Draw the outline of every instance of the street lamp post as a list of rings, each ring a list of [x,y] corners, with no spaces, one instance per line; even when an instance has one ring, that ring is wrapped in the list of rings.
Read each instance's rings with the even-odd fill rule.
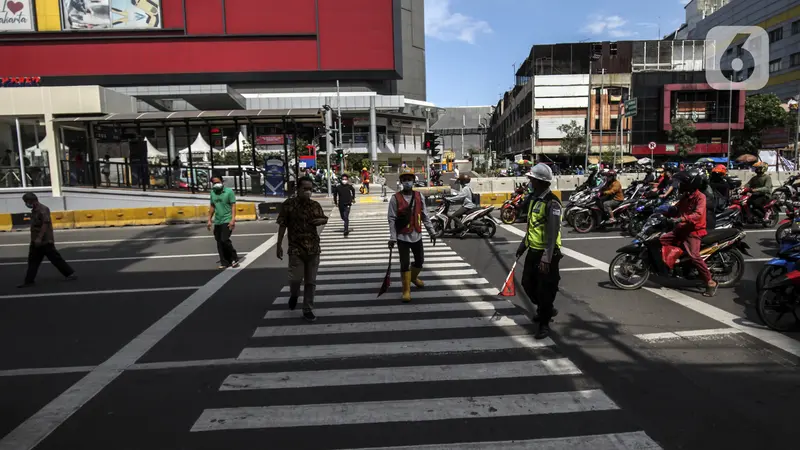
[[[728,144],[727,152],[728,164],[728,168],[732,167],[731,155],[732,139],[732,122],[733,100],[733,81],[729,79],[729,103],[728,126],[728,136],[727,140]]]

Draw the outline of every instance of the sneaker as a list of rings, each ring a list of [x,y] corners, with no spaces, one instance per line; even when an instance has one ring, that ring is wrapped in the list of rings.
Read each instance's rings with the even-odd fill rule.
[[[303,310],[303,317],[306,321],[310,322],[314,322],[316,319],[316,317],[312,310]]]
[[[350,232],[350,230],[345,230],[344,233],[344,237],[345,237],[349,236]]]
[[[218,269],[222,270],[227,268],[227,266],[222,264],[219,264],[218,267]]]
[[[237,260],[235,260],[231,265],[232,268],[238,268],[240,265],[239,261]]]
[[[289,298],[288,305],[290,310],[295,310],[296,307],[298,302],[298,297],[294,296],[293,296]]]
[[[70,275],[65,277],[65,280],[68,281],[75,281],[78,279],[77,275],[75,275],[74,273]]]
[[[540,340],[548,338],[550,333],[550,329],[549,324],[543,323],[542,325],[541,323],[537,332],[534,337],[535,339]]]

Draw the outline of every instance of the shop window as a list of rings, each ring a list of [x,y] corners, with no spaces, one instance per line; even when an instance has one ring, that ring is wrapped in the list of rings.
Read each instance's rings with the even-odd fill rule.
[[[781,59],[778,59],[770,61],[769,66],[769,72],[772,73],[777,72],[781,70]]]

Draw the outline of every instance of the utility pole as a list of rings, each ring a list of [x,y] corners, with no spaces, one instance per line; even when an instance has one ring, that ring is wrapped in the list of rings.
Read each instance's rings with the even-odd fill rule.
[[[462,114],[462,118],[461,139],[461,160],[465,159],[464,152],[464,132],[466,124],[465,115],[466,114]]]
[[[537,132],[536,112],[535,91],[535,60],[534,63],[534,67],[533,67],[530,79],[531,86],[532,106],[531,116],[532,126],[532,156],[536,157],[535,156],[536,152]]]
[[[332,196],[332,189],[331,182],[332,174],[330,156],[332,151],[334,151],[333,144],[334,140],[332,138],[330,133],[332,126],[332,112],[329,108],[325,108],[325,128],[326,150],[326,155],[327,167],[329,173],[327,177],[328,198]]]
[[[591,112],[593,105],[593,93],[591,77],[592,73],[592,66],[593,62],[590,58],[589,65],[589,70],[588,87],[589,85],[588,100],[587,112],[586,121],[586,149],[584,170],[588,170],[589,162],[588,160],[591,148],[592,140],[591,128],[592,126],[591,116]]]
[[[732,167],[731,155],[732,139],[732,122],[733,100],[733,81],[729,79],[729,103],[728,126],[728,147],[727,149],[728,167]]]
[[[431,157],[429,149],[425,149],[426,153],[426,162],[425,171],[427,174],[427,178],[428,184],[429,186],[431,181],[430,176],[430,172],[429,168],[431,164]],[[425,108],[426,116],[426,125],[425,132],[423,135],[423,145],[425,138],[425,133],[431,132],[430,131],[430,107]]]
[[[601,67],[601,83],[600,94],[599,117],[599,130],[600,142],[599,159],[602,164],[603,148],[603,139],[604,119],[603,112],[604,106],[603,102],[605,74],[605,69]]]
[[[799,91],[796,101],[798,102],[795,104],[796,108],[796,114],[797,118],[796,125],[794,146],[795,162],[795,170],[800,170],[800,168],[797,167],[800,162],[798,152],[799,148],[800,134],[800,93]]]
[[[340,93],[340,85],[339,80],[336,81],[337,93],[337,105],[338,127],[338,139],[337,137],[338,143],[337,148],[342,148],[343,137],[342,136],[342,121]],[[344,173],[344,158],[340,167],[340,175]]]

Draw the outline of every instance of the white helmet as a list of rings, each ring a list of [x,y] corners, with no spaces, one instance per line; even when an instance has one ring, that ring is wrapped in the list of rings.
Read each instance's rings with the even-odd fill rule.
[[[533,167],[527,175],[527,177],[535,179],[549,183],[551,183],[554,177],[552,171],[548,165],[543,163],[538,163]]]

